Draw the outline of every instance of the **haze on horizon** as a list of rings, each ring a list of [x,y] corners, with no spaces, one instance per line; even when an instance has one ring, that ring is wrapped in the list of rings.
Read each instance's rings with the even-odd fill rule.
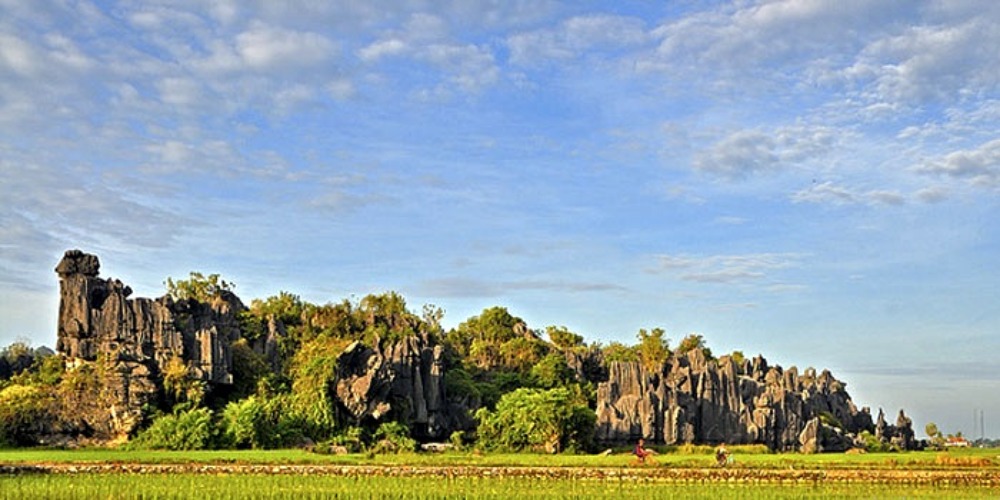
[[[0,2],[0,347],[23,338],[35,345],[54,345],[59,286],[53,268],[65,250],[75,247],[100,256],[103,276],[121,279],[141,296],[160,297],[166,277],[183,278],[191,271],[222,274],[245,302],[287,290],[317,304],[395,289],[413,309],[438,304],[451,327],[493,305],[503,305],[534,328],[563,324],[591,341],[634,343],[639,328],[663,327],[672,341],[700,332],[717,355],[737,350],[788,366],[830,368],[860,406],[883,407],[891,420],[904,407],[919,435],[930,420],[947,433],[974,434],[974,409],[984,410],[987,437],[1000,436],[1000,374],[995,354],[1000,350],[1000,206],[1000,2],[989,0],[761,0],[648,2],[468,1],[429,2],[79,1]]]

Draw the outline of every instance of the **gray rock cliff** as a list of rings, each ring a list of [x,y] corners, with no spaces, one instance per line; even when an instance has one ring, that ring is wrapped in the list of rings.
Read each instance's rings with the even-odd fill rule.
[[[168,362],[176,358],[188,366],[190,377],[212,384],[231,384],[232,378],[231,343],[240,336],[236,314],[246,308],[234,294],[224,292],[210,304],[191,300],[175,302],[168,295],[158,299],[130,298],[132,290],[117,280],[99,278],[100,263],[97,256],[70,249],[55,268],[60,280],[60,302],[56,350],[68,358],[70,366],[79,361],[100,362],[104,364],[102,390],[110,403],[101,414],[90,415],[88,425],[111,438],[128,435],[142,422],[144,407],[157,404],[162,396],[162,373]]]
[[[839,381],[826,371],[818,374],[811,368],[800,375],[795,368],[770,367],[762,356],[739,363],[727,356],[714,360],[708,360],[700,349],[683,355],[671,357],[660,370],[651,372],[637,362],[611,363],[608,367],[608,379],[598,385],[597,410],[597,438],[604,442],[629,442],[641,437],[649,441],[670,444],[698,443],[763,444],[774,450],[798,449],[802,444],[799,438],[810,423],[822,415],[842,423],[844,431],[853,433],[872,428],[871,418],[866,409],[858,410]]]

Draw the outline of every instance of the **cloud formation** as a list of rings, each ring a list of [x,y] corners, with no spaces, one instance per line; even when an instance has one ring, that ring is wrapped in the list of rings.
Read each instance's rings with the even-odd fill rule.
[[[691,255],[660,255],[656,257],[656,266],[649,272],[660,273],[667,273],[675,275],[681,280],[699,283],[720,284],[733,284],[759,281],[769,277],[774,271],[797,267],[804,256],[793,253],[763,253],[761,254],[724,255],[695,256]]]

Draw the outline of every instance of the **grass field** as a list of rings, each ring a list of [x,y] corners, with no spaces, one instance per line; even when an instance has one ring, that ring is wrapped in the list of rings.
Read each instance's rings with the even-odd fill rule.
[[[458,477],[454,478],[399,478],[323,476],[278,476],[255,474],[227,475],[163,474],[138,475],[25,475],[0,478],[0,498],[140,498],[147,499],[202,498],[225,499],[260,498],[509,498],[513,496],[525,498],[713,498],[777,499],[782,498],[818,499],[853,498],[954,498],[959,499],[996,498],[996,490],[988,487],[906,486],[879,484],[750,484],[708,483],[687,484],[632,481],[587,481],[563,479]]]
[[[445,466],[450,465],[564,467],[618,467],[634,465],[634,459],[628,451],[622,450],[607,456],[562,454],[554,455],[521,453],[515,454],[460,452],[434,453],[409,453],[368,456],[363,454],[323,455],[297,449],[275,450],[146,451],[103,448],[71,450],[23,448],[19,449],[0,449],[0,464],[70,463],[221,464],[231,463],[244,464],[414,465]],[[741,453],[740,447],[731,448],[734,459],[733,467],[817,469],[846,468],[904,468],[935,469],[959,467],[997,467],[1000,463],[1000,449],[955,449],[944,452],[875,453],[869,454],[819,454]],[[669,467],[707,467],[715,464],[710,447],[684,452],[664,452],[655,457],[655,465]]]
[[[735,453],[736,463],[724,469],[712,467],[712,456],[704,450],[659,454],[655,464],[638,465],[626,451],[608,456],[590,455],[481,454],[467,453],[323,456],[300,450],[167,452],[102,449],[68,450],[16,449],[0,451],[0,498],[387,498],[508,498],[512,495],[533,498],[590,498],[614,496],[664,498],[997,498],[1000,485],[1000,450],[980,449],[862,455]]]

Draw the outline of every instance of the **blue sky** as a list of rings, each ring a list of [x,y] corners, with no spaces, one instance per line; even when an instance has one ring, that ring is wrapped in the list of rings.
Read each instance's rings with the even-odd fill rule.
[[[442,306],[450,327],[492,305],[504,305],[532,326],[565,325],[591,341],[632,343],[639,328],[664,327],[673,341],[700,332],[717,354],[740,350],[784,366],[829,368],[846,383],[857,404],[909,412],[919,431],[931,420],[947,432],[973,433],[973,410],[985,409],[987,435],[1000,436],[999,364],[1000,206],[1000,2],[983,1],[758,1],[590,2],[506,1],[317,2],[227,1],[0,1],[0,346],[24,338],[36,345],[54,345],[58,295],[54,266],[67,248],[99,254],[103,276],[122,279],[143,296],[160,296],[165,277],[183,278],[191,271],[223,274],[246,302],[287,290],[319,303],[389,290],[401,291],[416,312],[425,302]]]

